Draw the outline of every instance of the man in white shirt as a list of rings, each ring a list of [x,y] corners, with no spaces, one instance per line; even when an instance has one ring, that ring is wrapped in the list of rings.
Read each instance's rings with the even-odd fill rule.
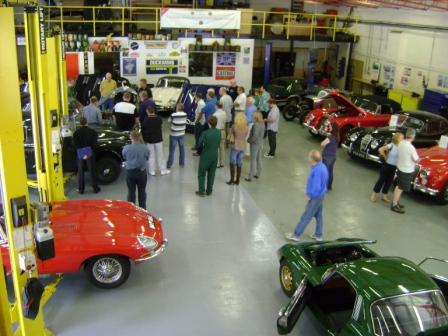
[[[221,133],[221,140],[219,150],[219,154],[218,163],[217,167],[220,168],[224,167],[225,161],[225,145],[226,139],[225,132],[227,116],[226,112],[223,108],[223,105],[220,100],[216,105],[217,108],[216,112],[212,115],[217,118],[217,122],[216,129],[218,129]]]
[[[415,148],[412,144],[415,138],[416,132],[413,128],[408,128],[405,136],[405,140],[400,142],[398,146],[397,178],[397,185],[394,190],[393,199],[391,206],[391,210],[401,214],[405,213],[404,208],[399,202],[399,200],[403,191],[410,191],[412,183],[415,177],[416,164],[419,159],[419,157]]]
[[[197,149],[198,141],[201,134],[202,133],[205,122],[205,118],[203,112],[202,114],[202,110],[205,106],[206,105],[200,92],[197,92],[195,96],[195,100],[197,104],[195,112],[195,125],[194,129],[195,139],[195,144],[193,148],[190,148],[194,151],[198,150]]]
[[[182,103],[178,103],[176,107],[176,112],[172,113],[168,121],[171,123],[170,137],[169,146],[169,155],[167,163],[167,169],[170,169],[173,163],[174,159],[174,155],[177,143],[179,147],[179,163],[180,167],[184,167],[185,154],[184,143],[184,138],[186,126],[187,119],[187,115],[184,111],[184,107]]]
[[[226,112],[226,123],[230,124],[232,120],[232,114],[233,102],[231,96],[227,93],[227,89],[225,87],[221,87],[219,90],[220,100],[219,100],[222,105],[222,109]]]
[[[123,95],[123,101],[116,104],[113,109],[113,115],[117,129],[123,131],[131,131],[139,122],[137,109],[135,105],[130,102],[132,97],[131,92],[125,92]]]
[[[277,143],[276,142],[276,137],[278,130],[278,128],[280,113],[279,109],[274,98],[269,99],[269,104],[270,110],[267,119],[264,120],[267,124],[267,133],[270,150],[264,157],[271,159],[275,157]]]
[[[240,86],[237,88],[238,95],[234,102],[235,113],[241,112],[245,112],[246,110],[246,104],[247,96],[246,96],[244,87]]]

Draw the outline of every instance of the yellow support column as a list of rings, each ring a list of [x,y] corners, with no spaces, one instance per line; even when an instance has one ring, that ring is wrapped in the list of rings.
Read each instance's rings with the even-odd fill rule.
[[[25,26],[28,73],[32,118],[33,137],[35,148],[37,183],[40,198],[42,202],[60,201],[65,199],[62,166],[62,156],[60,145],[61,106],[59,102],[61,95],[59,74],[60,70],[60,61],[58,57],[58,51],[61,47],[60,40],[53,37],[46,37],[45,26],[43,11],[41,7],[30,6],[25,8]]]
[[[63,32],[61,31],[59,35],[55,36],[56,50],[56,57],[58,61],[58,77],[59,81],[60,101],[60,111],[63,116],[68,116],[69,114],[68,96],[67,87],[66,64],[65,51],[64,49],[62,36]]]
[[[0,297],[2,318],[0,319],[2,335],[12,335],[12,324],[16,322],[15,335],[28,336],[37,336],[52,335],[45,327],[42,309],[34,320],[28,319],[24,316],[21,305],[23,288],[29,276],[37,277],[37,271],[23,272],[19,266],[18,257],[19,253],[27,252],[34,254],[35,250],[30,212],[28,190],[26,179],[26,170],[24,154],[24,144],[18,74],[13,8],[0,8],[0,40],[9,49],[0,58],[0,84],[2,88],[0,92],[0,99],[2,103],[2,121],[0,125],[0,160],[1,182],[3,193],[3,204],[8,241],[13,285],[16,302],[10,314],[3,316],[6,305],[9,305],[7,291],[4,285],[4,279],[0,280]],[[9,318],[10,323],[9,327],[4,325]]]

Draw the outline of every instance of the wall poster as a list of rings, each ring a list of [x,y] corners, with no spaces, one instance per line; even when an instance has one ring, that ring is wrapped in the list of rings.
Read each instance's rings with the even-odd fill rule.
[[[149,59],[147,60],[146,61],[146,74],[177,74],[178,72],[178,60],[168,59]]]
[[[216,72],[215,79],[218,80],[233,80],[235,77],[235,69],[237,69],[233,66],[217,66],[216,68]]]
[[[133,57],[129,58],[122,58],[122,75],[125,76],[136,76],[137,74],[137,58]]]
[[[235,66],[236,64],[236,54],[234,53],[216,53],[217,57],[216,64],[219,66]]]

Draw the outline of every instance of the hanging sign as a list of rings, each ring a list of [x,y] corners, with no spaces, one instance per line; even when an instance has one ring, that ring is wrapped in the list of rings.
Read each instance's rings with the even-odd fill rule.
[[[215,75],[216,80],[231,80],[235,78],[235,70],[236,68],[232,66],[217,66],[216,69],[216,77]]]
[[[160,21],[160,27],[163,28],[197,29],[240,29],[241,17],[241,12],[234,10],[196,10],[176,8],[161,8],[160,13],[161,16]]]
[[[146,74],[177,74],[178,72],[178,60],[168,59],[148,59],[146,62]]]

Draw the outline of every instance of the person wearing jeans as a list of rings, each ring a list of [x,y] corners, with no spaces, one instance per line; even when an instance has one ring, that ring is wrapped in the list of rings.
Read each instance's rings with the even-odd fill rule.
[[[301,236],[313,217],[316,218],[316,226],[315,233],[310,236],[313,239],[317,241],[322,241],[323,237],[323,201],[327,191],[328,177],[328,171],[325,165],[322,161],[321,153],[316,150],[309,151],[308,158],[312,167],[308,179],[306,189],[306,197],[307,203],[303,214],[293,233],[287,233],[286,238],[293,241],[300,241]]]
[[[226,183],[229,185],[239,185],[240,178],[242,169],[242,161],[244,157],[244,153],[246,145],[246,139],[248,132],[248,127],[246,118],[244,112],[237,112],[234,123],[231,129],[232,139],[231,143],[230,160],[230,180]]]
[[[187,118],[187,114],[183,111],[184,107],[182,103],[178,103],[176,108],[176,112],[172,114],[168,121],[171,123],[170,139],[169,144],[169,155],[167,163],[167,169],[170,169],[173,165],[176,146],[180,147],[179,148],[179,165],[184,168],[185,158],[185,153],[184,138],[186,126]]]
[[[270,110],[268,116],[265,120],[267,124],[267,133],[269,145],[270,148],[268,153],[265,154],[265,157],[271,159],[275,157],[277,144],[276,139],[278,128],[280,113],[279,109],[274,98],[269,99],[269,104]]]
[[[138,201],[139,207],[146,209],[146,202],[147,194],[146,196],[147,174],[146,169],[149,157],[149,151],[146,145],[141,143],[139,132],[134,130],[130,135],[132,143],[124,147],[122,152],[126,165],[126,182],[128,189],[128,193],[127,200],[132,203],[136,203],[136,188],[138,192]]]

